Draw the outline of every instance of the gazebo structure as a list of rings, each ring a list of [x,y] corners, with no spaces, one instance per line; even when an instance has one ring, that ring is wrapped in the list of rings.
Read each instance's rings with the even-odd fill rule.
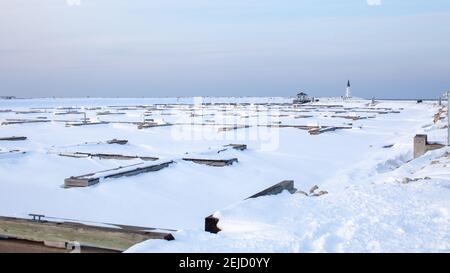
[[[297,98],[295,99],[294,99],[293,103],[296,104],[301,104],[308,103],[312,101],[312,98],[305,93],[305,92],[301,92],[297,94]]]

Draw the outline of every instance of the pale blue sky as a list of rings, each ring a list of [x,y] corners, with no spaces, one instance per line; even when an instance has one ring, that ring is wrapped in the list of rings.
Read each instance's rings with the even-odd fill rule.
[[[315,96],[339,96],[344,94],[347,79],[351,79],[354,96],[397,98],[436,97],[446,90],[450,90],[450,0],[381,0],[379,5],[369,5],[367,0],[122,0],[80,0],[81,5],[68,5],[78,0],[0,0],[0,95],[35,96],[146,96],[291,96],[301,89]]]

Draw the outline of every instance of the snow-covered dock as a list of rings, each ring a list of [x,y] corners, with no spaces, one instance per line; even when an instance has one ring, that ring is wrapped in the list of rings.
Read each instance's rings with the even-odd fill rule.
[[[427,165],[423,158],[447,148],[432,151],[413,160],[413,137],[418,134],[427,134],[429,143],[445,141],[445,115],[441,107],[431,101],[418,104],[414,101],[377,101],[376,106],[367,100],[322,99],[316,103],[293,105],[291,98],[213,98],[91,99],[32,99],[0,101],[0,109],[12,110],[0,112],[1,136],[27,136],[28,141],[1,141],[0,149],[0,216],[25,217],[31,212],[59,217],[137,226],[159,226],[183,231],[174,233],[175,243],[150,242],[131,250],[138,251],[210,250],[223,251],[366,251],[378,250],[449,251],[449,173],[443,166],[445,160],[434,156],[431,161],[443,162]],[[93,181],[103,175],[124,171],[124,161],[119,159],[127,159],[127,165],[139,164],[129,169],[172,161],[176,163],[162,171],[141,173],[135,176],[124,175],[92,187],[62,188],[61,181],[72,176]],[[260,190],[286,179],[295,181],[296,187],[303,191],[317,185],[329,193],[312,198],[307,194],[281,195],[242,201]],[[221,233],[212,238],[204,234],[204,217],[219,211]],[[215,168],[182,160],[183,158],[221,160],[237,158],[240,162],[223,168]],[[144,130],[137,129],[139,124],[169,124],[173,126],[150,126]],[[244,152],[225,145],[239,143],[247,148]],[[107,144],[111,139],[127,140],[123,145]],[[116,115],[96,115],[106,111],[124,113]],[[159,161],[143,161],[144,157],[157,157]],[[56,119],[63,111],[65,121]],[[59,152],[78,157],[61,157]],[[408,164],[408,171],[396,172]],[[427,172],[423,174],[418,170],[424,166]],[[100,170],[114,170],[96,175]],[[69,126],[85,123],[90,126]]]
[[[232,165],[233,163],[238,162],[238,159],[236,158],[224,159],[214,159],[196,158],[183,158],[184,161],[190,161],[195,163],[200,164],[217,167],[220,167]]]
[[[94,185],[100,182],[101,180],[111,178],[118,178],[126,176],[133,176],[144,173],[158,171],[169,166],[174,161],[168,161],[166,162],[149,164],[139,163],[131,165],[125,166],[121,166],[116,168],[78,176],[72,176],[64,180],[64,188],[79,187],[86,187]]]
[[[27,137],[21,136],[17,137],[19,136],[13,136],[11,137],[0,137],[0,141],[22,141],[27,139]]]

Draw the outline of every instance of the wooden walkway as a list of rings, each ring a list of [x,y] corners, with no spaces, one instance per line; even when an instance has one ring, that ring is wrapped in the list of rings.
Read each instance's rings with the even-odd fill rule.
[[[127,176],[133,176],[144,173],[158,171],[169,166],[174,161],[169,161],[161,163],[150,165],[146,163],[140,163],[127,166],[123,166],[116,168],[78,176],[73,176],[64,180],[64,187],[68,188],[77,187],[86,187],[94,185],[100,182],[101,179],[113,178],[117,178]]]
[[[231,165],[236,162],[238,162],[238,160],[237,158],[225,159],[210,159],[192,158],[183,158],[184,161],[191,161],[195,163],[200,164],[216,167],[222,167]]]
[[[144,161],[155,161],[160,159],[158,157],[144,156],[124,155],[118,154],[98,153],[78,152],[74,152],[72,153],[60,153],[57,155],[61,156],[79,158],[86,158],[90,157],[91,158],[96,157],[102,159],[127,160],[140,159]]]
[[[13,136],[11,137],[6,137],[0,138],[0,141],[22,141],[27,139],[27,137],[19,136],[21,137]]]
[[[8,217],[0,217],[0,235],[3,239],[22,240],[33,242],[38,242],[46,246],[62,249],[66,249],[75,242],[79,243],[81,248],[88,247],[100,250],[123,251],[136,244],[149,239],[156,239],[173,240],[174,238],[169,231],[160,230],[152,228],[126,227],[113,226],[109,227],[89,225],[79,223],[65,222],[56,222]]]

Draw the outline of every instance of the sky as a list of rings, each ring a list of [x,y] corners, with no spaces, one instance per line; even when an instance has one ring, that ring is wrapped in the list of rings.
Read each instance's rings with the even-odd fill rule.
[[[446,91],[450,91],[450,0],[130,0],[0,0],[0,96],[10,95],[20,97],[150,97],[195,96],[292,96],[302,90],[313,96],[340,96],[345,94],[347,80],[351,80],[353,96],[369,98],[436,98]]]

